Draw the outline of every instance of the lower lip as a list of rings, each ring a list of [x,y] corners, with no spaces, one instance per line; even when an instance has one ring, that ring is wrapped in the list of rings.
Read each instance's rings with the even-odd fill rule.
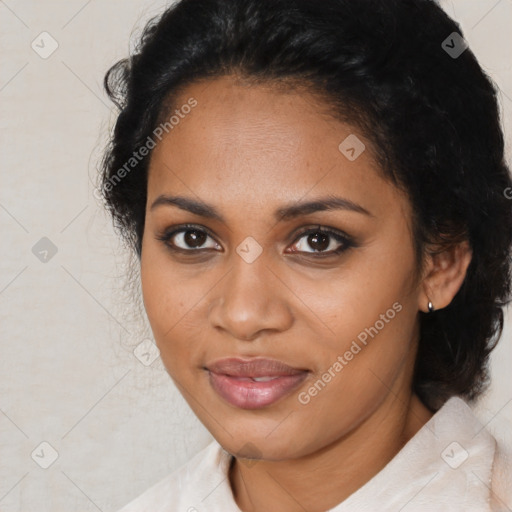
[[[251,379],[234,377],[226,375],[209,372],[211,386],[220,396],[233,406],[245,409],[258,409],[272,404],[290,393],[304,381],[308,372],[303,372],[299,374],[286,376],[281,376],[271,380],[263,382],[254,381]]]

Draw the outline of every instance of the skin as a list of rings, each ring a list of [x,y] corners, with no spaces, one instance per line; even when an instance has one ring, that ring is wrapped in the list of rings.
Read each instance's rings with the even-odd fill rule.
[[[461,285],[472,254],[466,243],[427,257],[419,275],[411,231],[411,206],[407,198],[382,176],[372,156],[370,143],[354,127],[324,115],[325,107],[306,91],[285,91],[269,85],[246,85],[229,76],[188,86],[175,103],[180,106],[193,96],[199,104],[164,137],[152,153],[149,171],[148,196],[141,260],[141,276],[145,308],[166,369],[199,419],[223,447],[237,457],[228,474],[236,502],[242,511],[320,512],[337,505],[379,472],[433,415],[410,389],[418,337],[419,311],[426,311],[429,298],[438,309],[448,305]],[[204,365],[218,358],[238,356],[276,358],[291,366],[309,370],[308,378],[293,393],[262,409],[248,410],[231,406],[213,391]],[[297,399],[300,392],[307,391],[365,329],[373,325],[397,301],[403,308],[306,406]],[[343,209],[319,211],[288,219],[276,219],[275,212],[285,206],[329,196],[343,197],[367,210],[369,214]],[[356,242],[339,254],[319,255],[299,229],[320,227],[343,231]],[[198,215],[171,204],[150,207],[161,194],[185,197],[214,206],[224,221]],[[166,230],[188,223],[210,230],[200,252],[186,244],[181,234],[165,241],[158,239]],[[366,150],[354,161],[349,161],[337,147],[351,133],[366,144]],[[235,250],[250,235],[262,248],[261,256],[248,264]],[[327,251],[344,246],[331,237]],[[181,253],[170,250],[173,243],[187,251]]]

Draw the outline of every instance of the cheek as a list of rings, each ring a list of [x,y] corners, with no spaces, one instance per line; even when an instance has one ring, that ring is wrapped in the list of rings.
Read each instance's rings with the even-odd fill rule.
[[[204,322],[199,321],[199,317],[204,318],[207,313],[207,295],[212,285],[206,273],[194,272],[190,275],[184,274],[183,269],[179,269],[169,261],[164,252],[147,244],[141,258],[141,283],[145,310],[157,345],[161,353],[162,361],[171,374],[177,374],[183,371],[186,367],[183,362],[196,360],[201,347],[199,343],[201,332],[204,328]]]
[[[342,350],[350,345],[351,341],[360,337],[363,341],[370,336],[367,331],[375,332],[374,326],[377,322],[377,329],[384,337],[388,334],[393,337],[398,336],[403,339],[404,334],[399,330],[405,316],[406,305],[414,303],[414,259],[412,254],[401,253],[401,257],[373,249],[365,254],[357,254],[337,271],[316,281],[312,279],[297,279],[290,275],[289,282],[296,282],[293,291],[310,310],[310,322],[317,334],[321,334],[323,339],[318,339],[319,344],[323,344],[329,350]],[[398,314],[397,309],[403,310]]]
[[[186,317],[187,307],[190,301],[188,295],[193,293],[190,286],[184,286],[176,273],[170,271],[170,266],[148,245],[143,251],[141,259],[141,281],[144,306],[157,344],[161,350],[163,345],[169,340],[174,339],[173,334],[178,329],[180,318]]]

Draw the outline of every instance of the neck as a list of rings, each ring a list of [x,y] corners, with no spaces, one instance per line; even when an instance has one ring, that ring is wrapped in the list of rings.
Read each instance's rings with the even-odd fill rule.
[[[230,482],[237,505],[243,512],[262,512],[270,510],[279,510],[285,512],[322,512],[331,508],[342,502],[379,472],[400,450],[432,416],[432,412],[425,407],[416,395],[410,393],[403,397],[389,394],[375,412],[370,416],[351,433],[335,441],[321,450],[302,458],[290,460],[272,461],[262,460],[245,465],[242,460],[234,459],[229,472]]]

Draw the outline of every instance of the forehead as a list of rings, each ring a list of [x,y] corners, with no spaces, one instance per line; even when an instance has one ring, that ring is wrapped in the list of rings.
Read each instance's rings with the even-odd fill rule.
[[[329,107],[306,90],[277,88],[269,84],[248,85],[231,77],[224,77],[210,81],[195,83],[183,90],[174,102],[175,122],[153,151],[149,172],[148,197],[164,192],[191,192],[202,198],[216,197],[230,202],[268,200],[278,202],[283,197],[300,200],[305,194],[341,192],[356,200],[388,202],[397,198],[398,190],[384,179],[371,153],[370,144],[354,126],[342,122],[327,114]],[[359,156],[355,159],[347,158],[346,145],[354,147]],[[195,103],[191,109],[182,106]]]

